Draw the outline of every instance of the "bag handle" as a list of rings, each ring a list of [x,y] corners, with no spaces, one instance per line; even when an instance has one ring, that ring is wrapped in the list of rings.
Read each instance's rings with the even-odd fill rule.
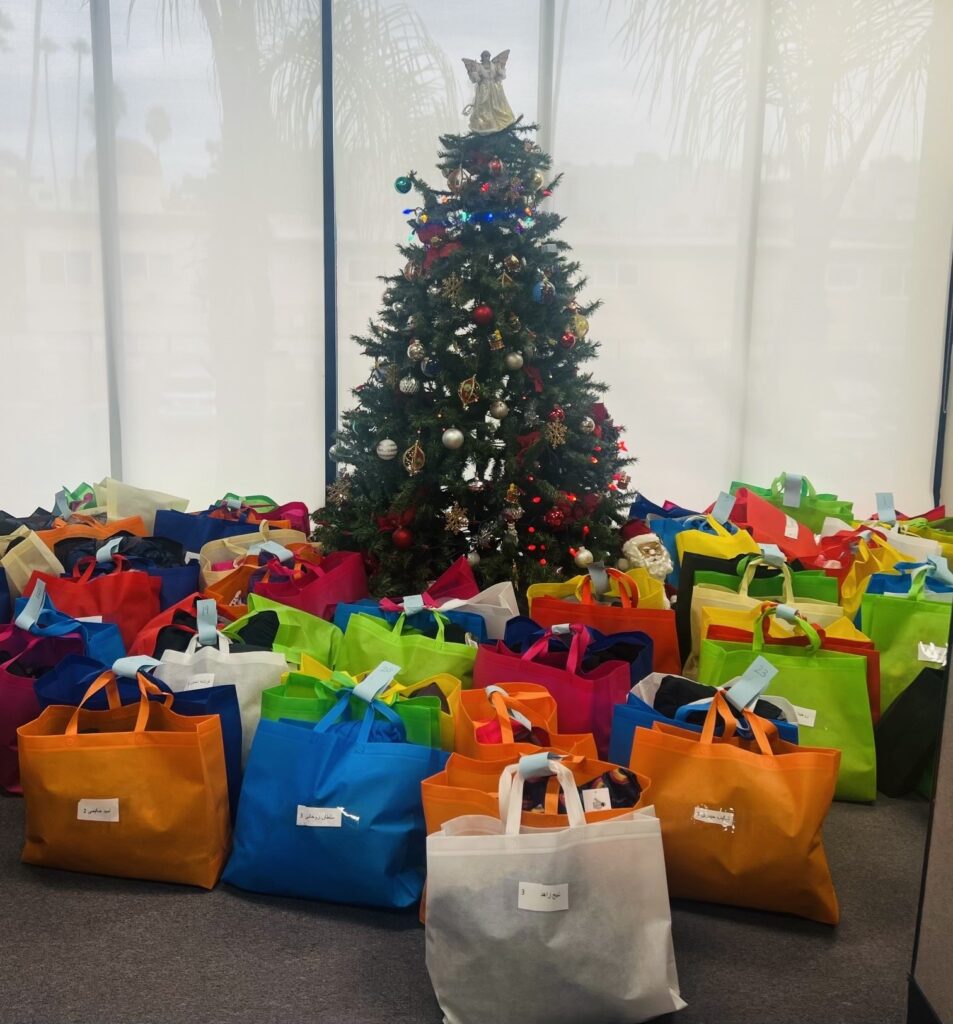
[[[15,625],[22,630],[29,632],[37,625],[42,614],[46,608],[47,594],[45,582],[41,579],[37,579],[32,593],[26,604],[15,620]]]
[[[757,556],[749,560],[744,572],[738,594],[745,598],[749,598],[749,587],[758,567],[772,565],[765,557]],[[782,591],[785,604],[791,605],[795,603],[793,588],[793,576],[788,565],[784,563],[776,567],[780,568],[783,580],[783,587]]]
[[[519,763],[505,767],[499,783],[500,816],[505,825],[505,834],[510,835],[519,834],[522,814],[522,799],[525,778],[538,777],[542,775],[555,775],[565,796],[566,810],[570,829],[586,826],[585,814],[573,774],[561,761],[558,756],[545,752],[540,754],[528,755],[521,758]]]
[[[798,631],[808,638],[812,655],[821,648],[821,638],[817,629],[800,614],[795,607],[785,604],[764,603],[752,635],[752,649],[757,652],[762,651],[765,644],[769,618],[773,616],[788,622]]]
[[[351,698],[357,696],[361,699],[366,700],[367,704],[358,733],[357,743],[364,744],[369,741],[370,732],[377,713],[399,728],[401,738],[400,742],[406,742],[406,727],[402,719],[391,707],[374,697],[368,699],[358,694],[358,687],[342,689],[335,704],[320,721],[315,724],[313,731],[318,734],[323,734],[345,717],[346,712],[349,716]]]
[[[931,574],[931,566],[927,565],[922,567],[912,574],[911,584],[906,598],[913,601],[922,600],[923,598],[927,577]]]
[[[127,558],[117,554],[112,554],[109,559],[99,559],[99,554],[103,549],[94,556],[86,556],[77,560],[73,569],[72,578],[81,583],[89,582],[92,578],[95,570],[111,561],[117,572],[132,571]]]
[[[437,634],[435,639],[441,643],[445,642],[445,628],[448,621],[447,617],[440,614],[435,609],[430,609],[437,624]],[[400,637],[406,620],[407,612],[402,612],[393,627],[392,631],[393,635]]]
[[[730,740],[737,732],[737,720],[723,692],[719,690],[714,695],[703,726],[700,742],[710,746],[714,744],[716,726],[719,719],[723,722],[723,740]],[[744,723],[750,730],[761,753],[774,758],[775,754],[764,724],[760,717],[753,713],[741,712]],[[770,728],[776,733],[775,727]]]
[[[533,726],[528,716],[519,711],[513,704],[524,706],[518,699],[512,698],[501,686],[493,685],[485,688],[485,693],[491,706],[495,710],[501,729],[501,743],[514,743],[513,721],[517,722],[531,732]]]
[[[107,702],[111,709],[120,705],[116,674],[110,670],[106,670],[91,683],[66,726],[65,735],[74,736],[78,734],[78,728],[80,712],[88,700],[101,690],[106,689]],[[174,698],[172,693],[165,693],[141,673],[137,673],[137,680],[140,692],[139,708],[133,731],[135,733],[143,733],[148,723],[150,712],[149,694],[161,694],[165,707],[170,708]]]
[[[640,596],[638,585],[634,579],[617,569],[613,568],[606,568],[605,571],[609,578],[617,581],[621,606],[627,608],[633,608],[638,607]],[[599,603],[594,599],[592,577],[585,576],[577,589],[577,596],[581,604],[591,605]]]
[[[590,635],[588,630],[585,626],[579,624],[557,625],[543,631],[542,636],[527,649],[521,656],[522,661],[532,661],[540,654],[547,652],[550,639],[561,634],[570,633],[571,639],[566,666],[568,671],[575,673],[579,670],[590,640]]]
[[[803,498],[816,498],[816,488],[806,476],[784,472],[772,481],[771,490],[774,496],[781,499],[784,507],[799,508]]]

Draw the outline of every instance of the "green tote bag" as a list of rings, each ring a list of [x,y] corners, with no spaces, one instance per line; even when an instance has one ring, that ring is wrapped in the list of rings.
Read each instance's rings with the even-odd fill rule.
[[[818,494],[813,485],[807,478],[796,474],[782,473],[766,488],[736,481],[731,484],[730,492],[733,496],[738,489],[745,488],[781,509],[791,518],[807,526],[815,533],[821,532],[825,518],[832,517],[849,522],[853,520],[853,502],[839,499],[835,494]]]
[[[835,605],[839,604],[838,582],[836,578],[827,575],[821,570],[792,571],[791,578],[794,598],[826,602]],[[703,570],[696,571],[695,584],[701,586],[714,586],[732,590],[737,593],[741,588],[747,564],[746,560],[741,561],[735,574]],[[776,601],[783,601],[785,578],[781,572],[773,576],[750,579],[747,589],[748,596],[760,599]]]
[[[332,623],[302,611],[252,593],[248,598],[248,613],[223,629],[225,635],[235,640],[242,640],[245,629],[257,614],[270,611],[277,616],[279,626],[271,649],[285,655],[287,660],[300,665],[301,653],[306,652],[325,665],[332,665],[337,658],[343,637],[342,631]]]
[[[402,666],[396,681],[408,685],[445,673],[460,679],[463,689],[469,689],[472,684],[473,665],[477,649],[476,645],[449,642],[444,639],[447,618],[435,612],[434,616],[437,621],[437,637],[430,637],[405,627],[405,615],[401,615],[393,626],[385,620],[362,613],[354,614],[349,618],[338,658],[334,662],[334,667],[355,675],[372,670],[383,660]]]
[[[303,673],[289,672],[280,685],[265,690],[262,694],[262,717],[271,720],[290,719],[317,723],[334,707],[342,690],[354,686],[356,680],[342,673],[335,673],[326,681]],[[391,705],[403,722],[406,732],[406,742],[439,748],[441,744],[440,715],[441,703],[438,697],[404,697],[395,693],[393,701],[385,695],[377,699]],[[352,699],[352,712],[357,715],[366,709],[358,697]]]
[[[874,643],[880,654],[881,684],[881,710],[885,711],[916,677],[923,668],[944,664],[951,619],[951,604],[928,599],[924,591],[928,566],[914,575],[909,591],[905,594],[865,594],[861,604],[861,629]]]
[[[820,649],[820,636],[805,620],[795,619],[795,628],[809,638],[809,646],[798,647],[764,643],[762,615],[755,627],[752,644],[707,639],[702,642],[698,678],[700,682],[719,686],[741,675],[760,654],[778,671],[764,693],[787,698],[798,711],[800,741],[808,746],[836,748],[842,752],[836,792],[836,799],[863,802],[874,801],[876,794],[876,755],[866,676],[866,660],[862,656]]]

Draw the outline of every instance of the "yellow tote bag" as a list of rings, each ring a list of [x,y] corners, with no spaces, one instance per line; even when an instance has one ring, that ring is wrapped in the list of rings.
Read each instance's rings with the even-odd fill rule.
[[[622,574],[614,570],[608,573],[609,579],[609,591],[604,595],[599,596],[604,600],[619,599],[619,587],[618,576],[624,575],[634,583],[637,591],[637,607],[642,610],[667,610],[669,605],[665,592],[664,584],[650,575],[645,568],[633,568]],[[547,597],[570,600],[580,600],[582,587],[589,575],[579,575],[565,582],[533,584],[527,590],[527,598],[531,616],[533,602],[536,598]]]
[[[707,606],[702,609],[701,622],[701,639],[707,638],[709,629],[713,626],[720,626],[738,629],[753,633],[760,618],[763,606],[755,607],[747,610],[718,608]],[[846,615],[823,627],[826,638],[868,643],[871,641]],[[794,626],[786,621],[771,615],[769,620],[770,626],[769,637],[781,639],[795,634]]]
[[[702,530],[685,530],[677,534],[675,541],[680,564],[686,553],[698,554],[727,559],[746,554],[760,554],[761,550],[759,545],[747,531],[740,529],[734,534],[730,533],[723,524],[719,523],[712,515],[704,517],[714,533],[710,533]]]
[[[859,610],[871,576],[875,573],[891,571],[898,562],[909,561],[909,556],[896,549],[893,545],[872,533],[869,541],[862,538],[858,539],[856,553],[840,585],[841,602],[846,616],[855,618]]]
[[[6,575],[11,597],[16,599],[26,587],[34,571],[43,572],[58,576],[65,574],[65,568],[54,555],[51,548],[44,544],[37,533],[24,526],[20,526],[13,533],[0,537],[0,564]]]

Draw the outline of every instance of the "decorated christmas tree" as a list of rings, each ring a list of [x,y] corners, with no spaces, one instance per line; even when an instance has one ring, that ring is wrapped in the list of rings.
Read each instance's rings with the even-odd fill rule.
[[[535,127],[514,119],[502,89],[507,53],[465,62],[476,89],[468,135],[442,135],[439,167],[446,181],[436,189],[412,171],[395,179],[397,193],[416,193],[414,206],[406,210],[414,241],[400,247],[404,267],[386,280],[382,309],[366,336],[354,339],[375,362],[370,379],[354,390],[358,405],[346,414],[330,452],[340,471],[327,490],[327,506],[315,513],[316,537],[328,548],[364,551],[375,594],[419,593],[459,555],[466,554],[487,584],[510,578],[519,586],[572,573],[596,560],[615,561],[619,554],[618,526],[627,502],[626,446],[600,398],[607,389],[580,368],[597,353],[588,320],[599,304],[581,299],[584,281],[566,243],[555,237],[564,219],[543,207],[562,177],[548,178],[552,160],[534,143]]]

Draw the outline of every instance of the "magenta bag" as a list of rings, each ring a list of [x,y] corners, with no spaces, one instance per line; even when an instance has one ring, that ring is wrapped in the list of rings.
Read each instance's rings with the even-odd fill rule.
[[[256,514],[261,520],[274,521],[287,521],[290,525],[290,529],[299,531],[307,535],[311,532],[310,514],[306,504],[299,501],[294,501],[286,503],[266,512],[256,509]]]
[[[332,553],[324,557],[319,564],[300,562],[293,567],[282,565],[276,561],[270,561],[264,571],[264,578],[252,583],[250,592],[330,621],[339,602],[349,603],[358,601],[369,596],[367,580],[362,556],[356,552],[341,551]]]
[[[14,626],[0,629],[0,786],[11,792],[19,792],[19,768],[16,729],[39,716],[41,709],[34,693],[34,680],[52,669],[68,654],[83,654],[85,647],[84,639],[77,633],[59,637],[36,637]]]
[[[480,645],[475,661],[473,673],[473,687],[483,687],[526,682],[540,684],[547,688],[556,701],[559,733],[592,733],[601,758],[607,758],[614,705],[626,702],[631,683],[628,663],[617,660],[606,661],[591,671],[582,671],[580,667],[589,641],[589,633],[584,626],[574,625],[568,627],[573,635],[569,650],[549,651],[549,640],[559,632],[550,629],[522,655],[510,649],[502,642]]]

